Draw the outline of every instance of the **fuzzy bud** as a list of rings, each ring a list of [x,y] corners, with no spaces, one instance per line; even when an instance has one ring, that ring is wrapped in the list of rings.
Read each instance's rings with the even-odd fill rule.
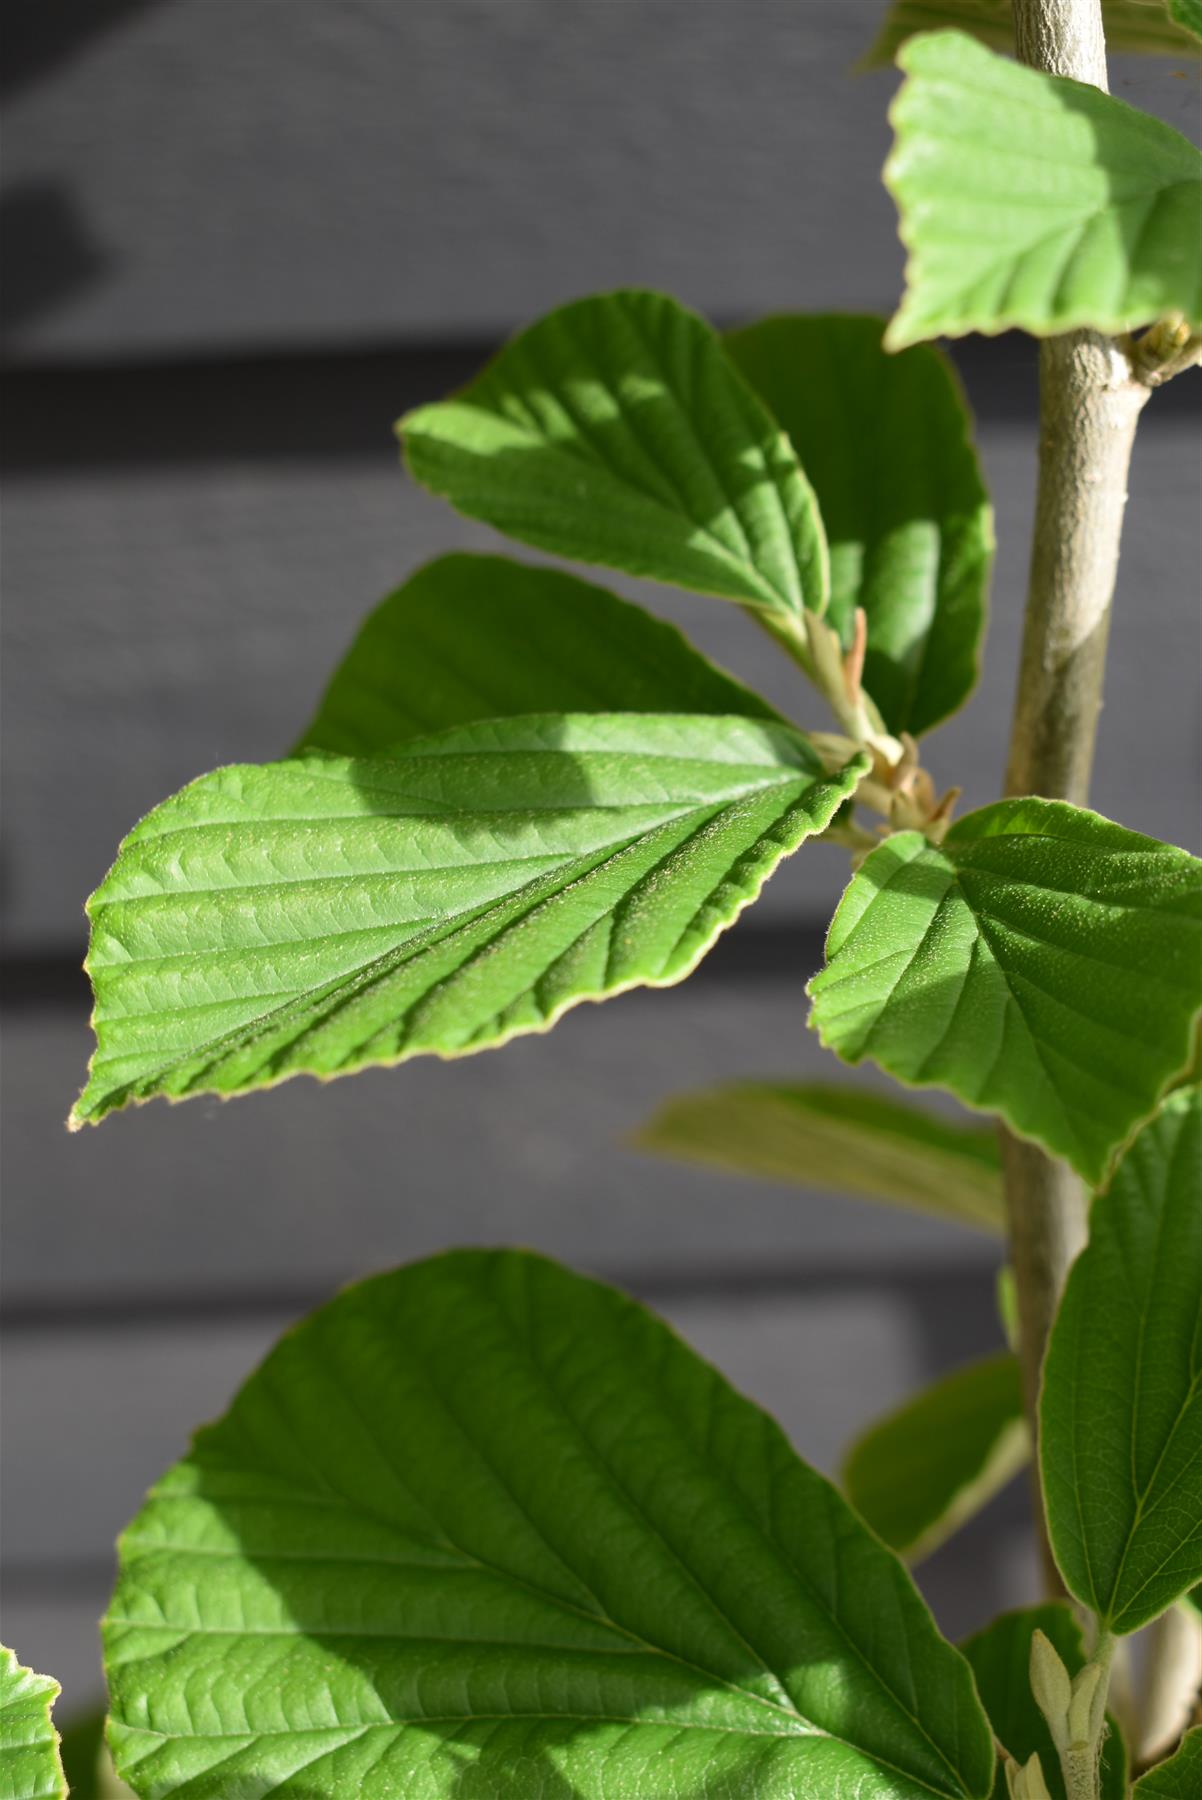
[[[1042,1631],[1036,1629],[1032,1638],[1030,1657],[1030,1682],[1032,1693],[1046,1721],[1054,1744],[1059,1752],[1064,1752],[1073,1736],[1068,1722],[1073,1696],[1073,1685],[1066,1668],[1054,1646]]]

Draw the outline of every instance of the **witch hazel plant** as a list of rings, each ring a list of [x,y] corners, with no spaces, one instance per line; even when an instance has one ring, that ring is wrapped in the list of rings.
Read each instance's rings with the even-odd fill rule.
[[[125,1531],[104,1638],[116,1769],[137,1796],[570,1800],[1084,1799],[1202,1795],[1202,1745],[1188,1673],[1202,1565],[1202,1101],[1193,1054],[1202,990],[1202,863],[1085,806],[1135,422],[1156,387],[1198,361],[1202,313],[1202,159],[1176,132],[1107,95],[1102,19],[1124,45],[1195,53],[1196,7],[1032,0],[897,5],[884,30],[904,72],[887,172],[909,254],[906,293],[894,319],[788,314],[724,336],[663,294],[626,290],[566,305],[518,335],[464,391],[401,421],[410,474],[461,512],[543,552],[719,597],[771,635],[796,671],[799,720],[784,716],[636,604],[549,565],[453,554],[419,569],[371,615],[290,754],[201,777],[137,825],[89,905],[96,1048],[74,1126],[151,1098],[241,1094],[303,1073],[325,1079],[427,1053],[457,1057],[551,1026],[573,1004],[684,979],[784,860],[819,838],[847,847],[851,872],[810,991],[812,1027],[844,1063],[873,1062],[908,1087],[939,1086],[999,1126],[956,1124],[850,1085],[748,1084],[672,1101],[643,1131],[648,1148],[935,1210],[1008,1237],[1003,1306],[1014,1348],[952,1374],[852,1445],[840,1489],[805,1464],[771,1421],[638,1304],[534,1254],[457,1250],[344,1291],[284,1338]],[[976,680],[994,531],[962,396],[935,337],[1017,328],[1041,339],[1040,498],[1007,794],[957,817],[957,791],[927,770],[924,736],[965,702]],[[938,1633],[910,1568],[1031,1463],[1049,1592],[955,1648]],[[46,1751],[12,1800],[65,1790]],[[1144,1693],[1128,1681],[1126,1645],[1148,1634]],[[39,1744],[45,1701],[25,1688]],[[909,35],[932,16],[964,28]]]

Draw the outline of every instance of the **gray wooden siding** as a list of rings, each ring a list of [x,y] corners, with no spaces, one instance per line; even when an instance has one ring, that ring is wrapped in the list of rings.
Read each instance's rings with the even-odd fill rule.
[[[335,8],[286,0],[13,0],[6,12],[5,245],[4,829],[5,1637],[84,1702],[98,1689],[95,1625],[110,1580],[112,1536],[151,1479],[223,1401],[282,1324],[350,1277],[458,1242],[525,1242],[632,1285],[782,1419],[803,1453],[833,1468],[843,1435],[925,1377],[999,1341],[990,1296],[998,1248],[981,1237],[879,1207],[647,1162],[624,1141],[662,1095],[730,1075],[840,1075],[806,1032],[802,988],[846,867],[825,848],[796,859],[687,987],[580,1009],[552,1035],[462,1063],[423,1062],[328,1088],[295,1083],[253,1102],[153,1106],[71,1139],[61,1125],[88,1056],[81,905],[135,817],[201,769],[276,754],[289,743],[361,616],[405,572],[440,549],[494,542],[402,481],[388,427],[399,411],[462,380],[503,333],[567,295],[625,282],[664,285],[723,322],[772,308],[890,308],[901,271],[892,213],[877,183],[890,78],[848,74],[877,21],[878,0],[344,0]],[[1155,401],[1139,450],[1096,792],[1102,810],[1198,846],[1198,411],[1184,385]],[[977,804],[994,794],[1004,757],[1035,466],[1032,347],[1009,341],[960,348],[1001,535],[986,690],[931,742],[932,766]],[[955,1631],[1032,1588],[1019,1493],[924,1572],[940,1616]],[[806,704],[790,673],[734,607],[617,583],[683,624],[709,652],[792,709]],[[1116,90],[1195,130],[1199,83],[1153,64],[1116,68]]]

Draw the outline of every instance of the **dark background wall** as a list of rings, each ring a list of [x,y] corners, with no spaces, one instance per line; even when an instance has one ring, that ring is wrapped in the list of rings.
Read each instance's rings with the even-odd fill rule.
[[[775,308],[890,310],[902,273],[891,208],[879,186],[891,78],[850,73],[877,24],[879,0],[344,0],[336,7],[269,0],[8,0],[5,37],[4,544],[5,1267],[4,1452],[7,1641],[85,1700],[99,1689],[95,1626],[111,1577],[111,1538],[196,1422],[215,1413],[284,1322],[352,1276],[455,1242],[522,1241],[629,1283],[784,1420],[803,1454],[830,1469],[850,1432],[928,1375],[998,1341],[990,1294],[997,1248],[965,1231],[828,1197],[647,1163],[622,1142],[662,1095],[725,1075],[839,1074],[806,1035],[802,988],[846,865],[824,847],[799,856],[687,987],[579,1010],[554,1033],[463,1064],[424,1062],[317,1091],[300,1083],[253,1101],[151,1107],[70,1139],[61,1126],[88,1056],[82,904],[132,821],[190,776],[226,761],[270,757],[288,745],[364,611],[407,570],[437,550],[493,541],[402,481],[389,425],[403,409],[464,379],[502,334],[563,298],[612,284],[660,284],[723,323]],[[1185,381],[1152,402],[1138,451],[1095,798],[1102,811],[1198,849],[1197,402]],[[1035,384],[1032,346],[1011,339],[959,348],[1001,536],[986,691],[932,742],[930,762],[976,804],[997,793],[1009,716],[1033,478]],[[929,1566],[928,1588],[949,1629],[963,1630],[1032,1581],[1018,1494]],[[732,606],[643,591],[720,660],[785,701],[793,679]],[[1199,80],[1166,63],[1116,64],[1115,91],[1196,132]]]

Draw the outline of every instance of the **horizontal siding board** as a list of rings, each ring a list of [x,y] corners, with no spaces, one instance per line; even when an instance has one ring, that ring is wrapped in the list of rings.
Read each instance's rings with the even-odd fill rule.
[[[751,988],[702,981],[574,1009],[550,1034],[518,1038],[503,1050],[450,1061],[422,1057],[391,1071],[370,1071],[316,1088],[304,1077],[249,1099],[151,1103],[69,1136],[61,1123],[82,1079],[90,1039],[82,1012],[19,1013],[6,1023],[5,1136],[5,1285],[10,1305],[117,1293],[128,1301],[174,1293],[330,1287],[363,1272],[456,1243],[523,1243],[597,1270],[652,1277],[843,1269],[860,1260],[881,1266],[996,1260],[997,1246],[987,1236],[903,1212],[649,1158],[626,1146],[628,1138],[666,1096],[725,1078],[873,1079],[843,1072],[806,1030],[801,971]]]
[[[345,0],[338,6],[298,6],[294,0],[161,0],[156,4],[68,7],[56,51],[41,28],[6,114],[9,355],[80,360],[229,347],[491,335],[570,295],[627,282],[666,286],[706,310],[891,305],[902,267],[892,209],[880,186],[891,78],[850,72],[877,29],[883,0],[661,0],[566,6],[559,0]],[[1119,72],[1118,91],[1193,129],[1197,85],[1174,80],[1171,65],[1147,62]],[[21,63],[20,8],[5,49]]]

